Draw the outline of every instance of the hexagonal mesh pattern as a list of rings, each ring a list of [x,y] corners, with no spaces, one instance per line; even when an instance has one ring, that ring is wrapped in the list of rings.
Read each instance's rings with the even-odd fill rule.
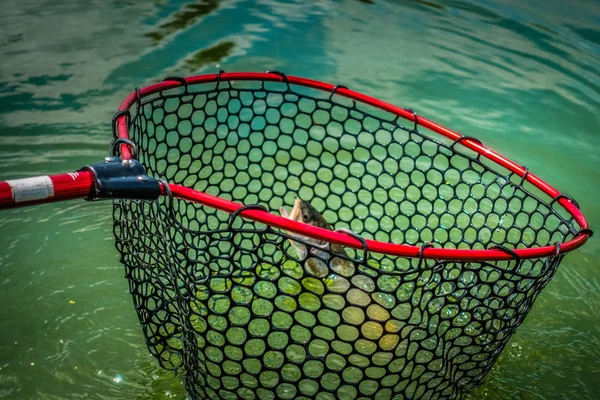
[[[557,268],[562,256],[545,259],[492,262],[466,262],[422,260],[346,249],[340,255],[323,242],[304,241],[309,253],[303,258],[292,247],[286,232],[190,202],[164,198],[154,202],[119,200],[114,205],[114,229],[137,312],[150,350],[163,367],[185,371],[188,394],[196,399],[427,399],[458,398],[480,383]],[[138,103],[129,130],[149,175],[240,203],[260,205],[274,213],[283,205],[291,206],[297,196],[311,203],[335,229],[347,227],[365,238],[416,245],[431,241],[436,247],[483,249],[498,244],[510,249],[561,243],[573,237],[579,227],[522,181],[465,150],[457,143],[448,143],[416,126],[404,127],[396,116],[330,93],[273,82],[220,82],[161,92]],[[333,260],[348,259],[343,269]]]

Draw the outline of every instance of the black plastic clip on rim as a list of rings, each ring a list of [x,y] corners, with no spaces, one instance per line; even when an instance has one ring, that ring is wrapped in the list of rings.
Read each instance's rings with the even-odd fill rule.
[[[369,252],[368,245],[366,241],[362,236],[351,230],[347,228],[340,228],[335,231],[335,232],[342,233],[346,234],[356,239],[361,242],[363,250],[363,257],[360,263],[365,266],[368,266]]]

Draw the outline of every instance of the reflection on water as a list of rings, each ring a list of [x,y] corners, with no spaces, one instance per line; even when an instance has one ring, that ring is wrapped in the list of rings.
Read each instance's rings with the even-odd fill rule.
[[[444,6],[436,3],[423,0],[409,0],[420,4],[421,5],[428,7],[432,7],[438,9],[444,10],[445,8]]]
[[[175,12],[172,16],[168,18],[168,21],[159,25],[154,31],[146,33],[144,36],[148,37],[158,42],[167,36],[182,30],[195,23],[199,18],[212,12],[218,7],[219,1],[217,0],[202,0],[192,4],[187,4],[179,11]]]
[[[321,1],[232,0],[132,2],[6,1],[0,19],[4,34],[0,42],[0,179],[75,170],[105,157],[110,139],[110,120],[123,98],[136,87],[158,81],[168,75],[215,72],[218,64],[227,71],[279,69],[287,73],[338,83],[416,111],[465,134],[473,135],[577,199],[594,228],[600,226],[599,190],[600,153],[589,150],[600,146],[598,109],[600,105],[598,4],[581,0],[570,2],[554,0],[539,4],[517,1],[414,0],[407,2],[355,0]],[[109,203],[70,202],[0,213],[0,314],[2,325],[0,348],[0,397],[11,399],[56,399],[92,396],[109,399],[155,399],[182,398],[184,392],[178,379],[159,369],[146,350],[113,242]],[[594,398],[600,354],[598,242],[594,237],[586,247],[567,257],[484,384],[471,398]]]
[[[232,41],[225,41],[210,48],[201,50],[185,60],[185,64],[193,71],[200,69],[209,65],[214,65],[218,63],[223,59],[230,55],[235,45]]]

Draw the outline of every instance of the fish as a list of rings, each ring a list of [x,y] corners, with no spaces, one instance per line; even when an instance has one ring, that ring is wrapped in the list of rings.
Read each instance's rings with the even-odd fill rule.
[[[334,254],[347,255],[345,250],[342,245],[332,243],[299,235],[294,233],[289,234],[293,237],[288,239],[298,255],[299,260],[304,261],[305,269],[310,273],[315,276],[323,278],[327,276],[325,283],[335,281],[336,276],[328,273],[330,269],[340,275],[348,277],[352,276],[355,269],[353,263],[345,258],[332,256],[329,252],[317,248],[327,245]],[[281,216],[295,221],[304,223],[328,230],[333,230],[332,226],[330,225],[321,213],[308,202],[298,197],[295,200],[293,208],[290,212],[284,207],[280,207],[280,212]],[[311,246],[310,255],[306,245],[293,239],[294,237],[302,240]]]
[[[312,275],[320,278],[331,293],[348,294],[353,284],[355,293],[361,293],[368,299],[367,304],[363,304],[363,308],[353,307],[347,308],[344,312],[344,320],[349,321],[354,320],[358,321],[363,320],[365,311],[373,321],[369,321],[361,325],[361,331],[365,337],[375,340],[381,338],[378,345],[383,349],[391,350],[395,348],[400,339],[398,335],[386,335],[382,337],[383,326],[390,318],[390,313],[371,299],[370,290],[364,291],[356,284],[359,280],[351,278],[358,278],[362,281],[371,282],[374,288],[375,284],[371,278],[361,275],[355,275],[355,267],[353,262],[341,257],[337,257],[328,252],[311,246],[310,255],[305,244],[294,241],[293,237],[300,238],[310,245],[325,246],[328,242],[291,233],[290,243],[298,254],[300,260],[304,262],[304,268]],[[328,223],[321,213],[306,201],[296,197],[293,209],[289,211],[283,207],[279,208],[281,215],[287,218],[329,230],[333,230],[332,226]],[[338,244],[329,244],[329,248],[333,253],[347,255],[343,246]]]

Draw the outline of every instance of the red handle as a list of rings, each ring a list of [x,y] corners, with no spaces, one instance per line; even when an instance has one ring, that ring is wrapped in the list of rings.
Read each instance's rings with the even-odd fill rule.
[[[22,179],[12,180],[0,182],[0,209],[5,209],[79,198],[87,198],[93,186],[94,180],[92,174],[88,171],[79,171],[70,173]]]

